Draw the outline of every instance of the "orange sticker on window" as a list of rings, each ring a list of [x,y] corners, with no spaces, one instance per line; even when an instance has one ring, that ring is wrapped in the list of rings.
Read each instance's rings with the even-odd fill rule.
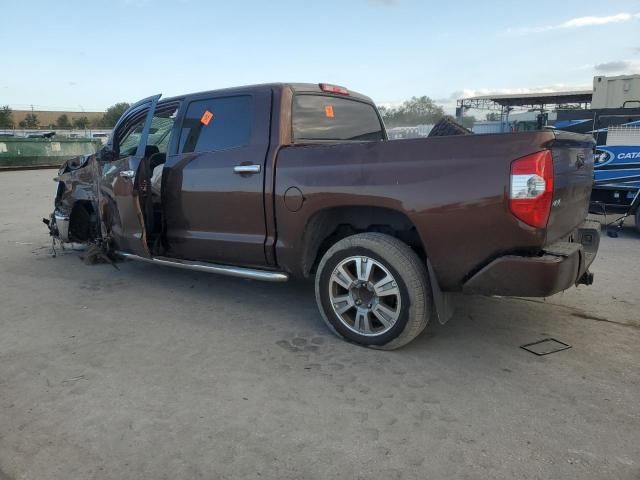
[[[206,110],[202,116],[200,120],[200,122],[206,126],[208,125],[213,118],[213,113],[207,110]]]
[[[331,105],[326,105],[325,108],[325,116],[328,118],[334,118],[334,113],[333,106]]]

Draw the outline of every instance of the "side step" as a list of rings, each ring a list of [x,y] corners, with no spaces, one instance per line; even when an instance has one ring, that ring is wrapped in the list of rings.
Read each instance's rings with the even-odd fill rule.
[[[117,251],[116,254],[128,259],[177,268],[191,270],[200,271],[250,279],[274,282],[283,282],[289,280],[289,275],[283,272],[279,272],[239,267],[221,265],[204,262],[197,262],[185,260],[171,259],[163,257],[155,257],[149,258],[143,257],[133,254]]]

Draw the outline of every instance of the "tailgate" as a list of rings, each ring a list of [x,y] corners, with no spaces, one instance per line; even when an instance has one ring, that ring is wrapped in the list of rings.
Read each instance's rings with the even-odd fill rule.
[[[591,135],[583,135],[559,131],[555,131],[555,140],[550,144],[553,156],[554,178],[554,191],[552,204],[547,227],[546,244],[552,243],[566,236],[583,223],[587,215],[593,182],[594,152],[595,143]]]

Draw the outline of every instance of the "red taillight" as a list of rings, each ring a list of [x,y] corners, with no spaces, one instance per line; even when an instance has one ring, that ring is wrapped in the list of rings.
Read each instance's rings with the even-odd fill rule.
[[[512,162],[511,167],[509,202],[511,212],[519,219],[529,225],[539,228],[544,228],[548,221],[553,195],[553,160],[551,151],[545,150],[521,158]]]
[[[337,94],[345,95],[349,95],[349,91],[344,87],[324,83],[320,83],[319,86],[321,90],[327,92]]]

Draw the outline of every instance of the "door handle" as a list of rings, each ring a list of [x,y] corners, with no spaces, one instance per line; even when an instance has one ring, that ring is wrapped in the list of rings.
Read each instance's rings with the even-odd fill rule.
[[[122,177],[127,178],[134,178],[135,176],[135,171],[133,170],[122,170],[124,171],[120,171],[119,175]]]
[[[234,173],[243,174],[247,174],[260,173],[261,169],[261,165],[255,164],[251,164],[253,165],[238,165],[234,167]]]

